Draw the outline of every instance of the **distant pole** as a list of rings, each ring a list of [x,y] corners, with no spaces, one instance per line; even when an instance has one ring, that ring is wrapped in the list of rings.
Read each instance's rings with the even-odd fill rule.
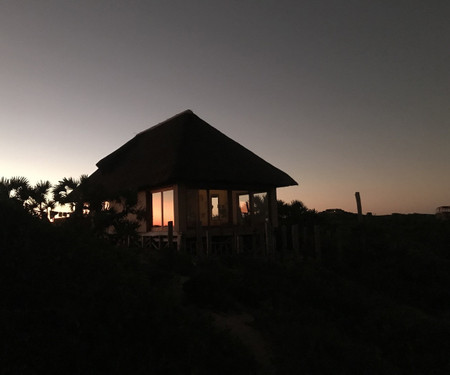
[[[355,192],[356,204],[357,202],[358,219],[361,223],[362,220],[362,208],[360,194],[359,192]]]

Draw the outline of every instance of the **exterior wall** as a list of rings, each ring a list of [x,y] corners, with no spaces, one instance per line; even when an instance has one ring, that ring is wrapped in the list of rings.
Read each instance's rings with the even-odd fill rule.
[[[259,225],[263,223],[259,217],[258,223],[249,216],[248,220],[243,222],[239,208],[239,195],[248,195],[250,200],[249,204],[253,208],[253,192],[246,191],[219,189],[206,190],[204,189],[190,189],[181,184],[172,186],[174,199],[174,232],[184,233],[190,230],[194,230],[200,221],[202,226],[215,227],[246,226]],[[166,227],[152,228],[152,218],[151,193],[161,191],[161,189],[142,191],[138,193],[138,206],[142,209],[147,211],[146,220],[141,222],[139,232],[143,233],[156,230],[160,231],[164,231]],[[267,206],[268,210],[267,217],[273,227],[278,226],[276,188],[267,191]],[[218,196],[220,204],[219,218],[212,220],[210,201],[212,196]],[[136,219],[135,215],[129,215],[130,219]]]
[[[272,188],[268,193],[269,205],[269,215],[271,223],[273,227],[278,227],[278,214],[277,207],[278,209],[277,202],[277,195],[276,188]]]
[[[174,231],[178,232],[182,232],[186,230],[186,226],[187,226],[186,222],[187,218],[186,213],[186,189],[184,185],[175,185],[174,188]]]
[[[198,219],[197,221],[201,223],[202,226],[207,226],[208,224],[208,217],[209,213],[208,206],[208,195],[207,190],[203,189],[199,190],[198,191],[198,208],[197,206],[198,214]]]
[[[144,191],[140,191],[139,193],[138,191],[137,204],[137,208],[140,210],[146,211],[147,207],[146,196],[146,192]],[[139,232],[145,232],[146,230],[147,225],[145,220],[139,220],[140,225],[138,229]],[[136,215],[133,215],[135,220],[137,220]],[[127,215],[130,216],[130,215],[131,214]]]
[[[238,210],[239,204],[239,196],[234,190],[231,195],[232,197],[232,221],[233,225],[237,225],[238,224],[238,220],[239,208]]]

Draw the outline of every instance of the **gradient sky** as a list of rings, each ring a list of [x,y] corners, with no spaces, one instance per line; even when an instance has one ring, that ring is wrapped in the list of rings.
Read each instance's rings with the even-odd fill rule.
[[[450,204],[450,1],[386,0],[308,1],[220,0],[105,1],[101,0],[0,0],[0,176],[26,176],[33,182],[44,178],[56,183],[60,178],[93,173],[97,162],[141,131],[188,108],[215,127],[293,177],[300,186],[279,189],[279,198],[288,201],[299,198],[307,207],[321,210],[334,207],[356,212],[354,193],[360,191],[364,211],[376,214],[403,213],[433,213],[437,206]]]

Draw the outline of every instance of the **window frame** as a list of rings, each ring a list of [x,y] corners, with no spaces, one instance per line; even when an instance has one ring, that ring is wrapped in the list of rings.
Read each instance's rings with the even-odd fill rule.
[[[164,230],[168,228],[168,221],[172,221],[173,225],[175,225],[175,188],[173,186],[165,188],[154,190],[150,190],[151,202],[151,231],[159,231]],[[169,192],[167,191],[172,191],[172,212],[170,216],[172,216],[172,220],[168,220],[166,225],[164,225],[165,221],[164,216],[164,192]],[[160,208],[161,212],[160,213],[161,225],[154,225],[154,214],[153,216],[154,208],[154,202],[153,195],[158,193],[160,196]]]

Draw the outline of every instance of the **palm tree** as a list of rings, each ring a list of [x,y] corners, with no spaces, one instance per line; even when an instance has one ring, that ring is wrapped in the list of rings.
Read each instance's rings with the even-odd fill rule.
[[[70,204],[71,207],[72,212],[75,204],[69,196],[71,192],[77,188],[80,184],[80,180],[77,180],[71,177],[67,178],[65,177],[59,181],[57,185],[52,189],[53,196],[53,200],[61,205]]]
[[[17,200],[23,204],[29,199],[31,191],[31,187],[28,179],[24,177],[20,176],[15,176],[17,177],[12,177],[10,180],[10,186],[13,193],[13,197]]]
[[[9,179],[5,178],[6,177],[1,177],[0,182],[0,200],[6,200],[10,198],[10,183]]]
[[[29,198],[26,202],[25,206],[29,211],[31,213],[38,216],[42,219],[46,217],[46,213],[48,213],[48,210],[54,208],[55,202],[49,198],[52,186],[50,182],[41,180],[33,187],[30,190]]]
[[[82,214],[85,203],[89,202],[88,196],[90,195],[87,190],[85,183],[89,175],[82,174],[79,179],[75,179],[71,177],[67,178],[65,177],[61,180],[58,183],[52,190],[53,196],[53,200],[61,205],[69,204],[72,211],[77,213]]]
[[[10,179],[3,177],[0,180],[0,189],[1,193],[4,198],[12,198],[17,200],[24,201],[28,198],[27,194],[30,186],[28,180],[24,177],[13,177]]]
[[[9,179],[2,177],[0,180],[0,198],[5,199],[12,199],[19,202],[23,205],[28,199],[30,195],[30,186],[29,182],[27,178],[23,177],[16,176]]]

